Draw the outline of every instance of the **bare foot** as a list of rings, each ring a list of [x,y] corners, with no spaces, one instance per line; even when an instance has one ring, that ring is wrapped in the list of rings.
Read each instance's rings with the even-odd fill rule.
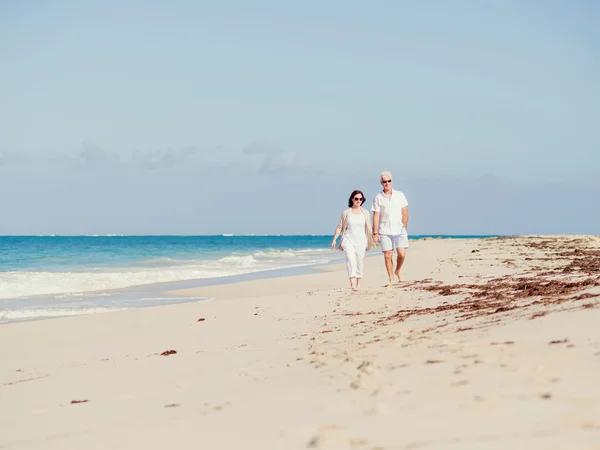
[[[398,282],[401,282],[402,281],[401,277],[401,273],[400,270],[396,270],[398,271],[395,271],[395,273],[398,279]]]

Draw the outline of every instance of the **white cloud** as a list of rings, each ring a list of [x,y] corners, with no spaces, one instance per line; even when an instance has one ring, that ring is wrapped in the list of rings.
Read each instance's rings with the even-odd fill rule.
[[[208,159],[209,152],[193,146],[178,148],[168,148],[164,150],[159,150],[143,152],[140,151],[134,152],[131,158],[131,166],[152,169],[170,169],[175,167],[182,166],[189,168],[191,166],[198,166]]]
[[[0,166],[8,166],[22,164],[28,162],[29,158],[26,154],[14,152],[5,152],[0,154]]]
[[[286,151],[266,140],[255,140],[249,144],[242,150],[245,155],[254,155],[263,156],[259,168],[259,173],[266,174],[274,174],[284,172],[288,170],[305,170],[310,169],[299,153]]]
[[[120,156],[105,149],[100,145],[92,141],[84,141],[82,145],[83,148],[81,152],[80,156],[85,166],[95,168],[114,167],[118,166],[121,162]]]

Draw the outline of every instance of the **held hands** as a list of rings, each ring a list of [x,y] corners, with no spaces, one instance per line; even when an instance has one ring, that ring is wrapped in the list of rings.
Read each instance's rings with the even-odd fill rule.
[[[373,238],[376,244],[377,243],[378,243],[380,239],[380,237],[379,233],[375,233],[373,234]]]

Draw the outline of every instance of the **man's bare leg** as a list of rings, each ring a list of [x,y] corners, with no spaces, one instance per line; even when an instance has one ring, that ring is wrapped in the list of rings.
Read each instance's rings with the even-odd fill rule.
[[[395,273],[398,279],[398,283],[402,281],[401,276],[401,268],[405,260],[406,254],[406,249],[404,248],[397,248],[397,255],[396,268]]]
[[[388,274],[389,280],[389,284],[393,284],[394,280],[393,273],[393,267],[392,252],[391,250],[389,251],[384,251],[384,256],[385,266]]]

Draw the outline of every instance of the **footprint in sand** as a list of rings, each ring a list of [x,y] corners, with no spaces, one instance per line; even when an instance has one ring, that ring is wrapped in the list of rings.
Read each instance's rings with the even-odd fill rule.
[[[356,390],[360,389],[362,386],[362,381],[359,375],[357,378],[350,383],[349,386],[351,389]]]
[[[357,369],[361,373],[368,375],[372,374],[374,371],[374,364],[369,361],[363,361],[357,368]]]
[[[380,402],[376,402],[374,406],[366,412],[366,414],[371,415],[381,416],[382,415],[387,415],[389,411],[389,408],[384,404]]]
[[[331,449],[350,448],[349,444],[349,440],[345,435],[344,429],[337,425],[326,425],[319,427],[315,435],[310,438],[307,444],[307,447],[321,449]]]

